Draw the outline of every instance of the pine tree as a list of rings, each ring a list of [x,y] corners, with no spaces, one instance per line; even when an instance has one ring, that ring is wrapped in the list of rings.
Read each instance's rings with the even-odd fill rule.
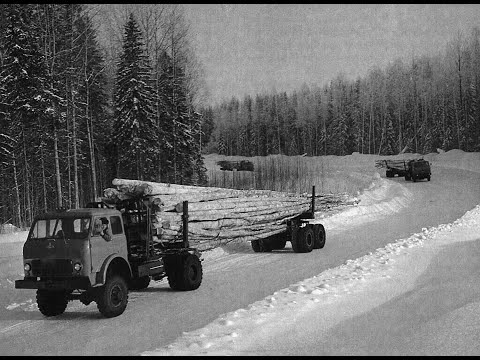
[[[143,180],[153,180],[155,172],[155,161],[157,157],[157,150],[158,140],[154,109],[154,93],[150,84],[150,69],[147,57],[144,52],[141,32],[132,13],[125,27],[125,33],[123,43],[123,51],[120,58],[116,80],[115,103],[115,118],[113,126],[113,141],[118,149],[117,170],[117,176],[137,178]]]

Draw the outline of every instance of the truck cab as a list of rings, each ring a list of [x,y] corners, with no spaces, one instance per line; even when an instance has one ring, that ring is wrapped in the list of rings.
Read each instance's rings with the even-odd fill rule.
[[[429,181],[431,180],[431,170],[430,163],[422,158],[417,160],[412,160],[408,162],[407,168],[407,172],[405,175],[405,180],[411,180],[415,183],[417,180],[426,179]]]
[[[47,213],[36,217],[23,248],[23,259],[25,275],[25,280],[19,280],[17,285],[35,285],[39,288],[49,288],[66,287],[86,289],[92,287],[103,285],[101,270],[105,265],[105,260],[118,257],[123,260],[128,268],[128,255],[126,238],[123,229],[122,216],[118,210],[110,209],[86,209]],[[111,240],[107,242],[95,228],[94,224],[107,218]]]

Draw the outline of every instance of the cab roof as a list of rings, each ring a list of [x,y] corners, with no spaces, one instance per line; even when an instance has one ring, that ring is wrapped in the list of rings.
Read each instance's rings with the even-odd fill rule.
[[[107,216],[120,215],[120,211],[115,209],[101,208],[81,208],[77,209],[72,209],[66,210],[52,211],[42,214],[36,216],[36,219],[45,219],[66,218],[82,217],[101,216]]]

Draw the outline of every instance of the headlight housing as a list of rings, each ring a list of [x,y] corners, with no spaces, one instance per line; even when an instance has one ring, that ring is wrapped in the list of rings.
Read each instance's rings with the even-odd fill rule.
[[[27,273],[28,272],[31,270],[31,265],[29,263],[25,263],[24,265],[24,269]]]
[[[74,264],[74,270],[78,272],[82,269],[82,266],[83,268],[82,264],[77,262],[77,263]]]

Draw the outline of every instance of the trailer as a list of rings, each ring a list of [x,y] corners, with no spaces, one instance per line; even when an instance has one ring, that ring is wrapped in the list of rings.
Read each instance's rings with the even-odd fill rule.
[[[395,176],[396,175],[399,177],[404,177],[407,173],[408,167],[407,163],[412,160],[387,160],[383,159],[385,160],[376,160],[375,165],[378,168],[386,168],[386,177],[391,178]]]
[[[269,252],[273,250],[279,250],[285,248],[287,241],[290,241],[294,252],[301,253],[311,252],[314,249],[320,249],[325,246],[326,238],[325,228],[322,224],[312,223],[315,218],[315,185],[312,188],[312,196],[310,209],[290,219],[286,220],[286,226],[285,230],[274,235],[264,238],[255,240],[251,240],[251,245],[254,252]]]

